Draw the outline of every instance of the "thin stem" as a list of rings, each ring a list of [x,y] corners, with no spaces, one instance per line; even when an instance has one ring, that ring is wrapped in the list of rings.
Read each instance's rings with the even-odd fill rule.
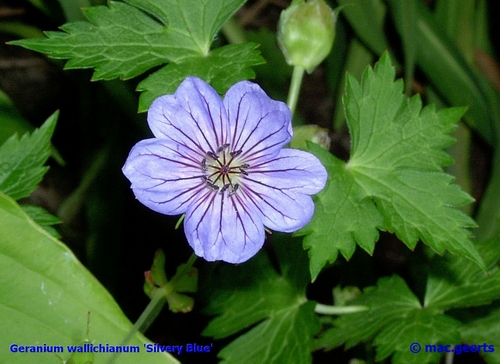
[[[234,17],[228,20],[223,26],[221,30],[223,34],[227,40],[230,44],[241,44],[246,42],[246,39],[244,31]]]
[[[163,287],[159,287],[155,292],[151,300],[134,325],[129,331],[125,338],[121,342],[120,346],[126,345],[134,335],[138,332],[145,332],[156,318],[165,304],[166,302],[166,298],[168,294]],[[120,352],[117,352],[110,358],[107,364],[114,364]]]
[[[299,95],[303,77],[304,73],[304,68],[298,66],[294,66],[288,97],[287,102],[288,106],[294,115],[295,111]]]
[[[182,270],[179,270],[176,275],[169,281],[175,285],[176,281],[185,273],[190,271],[197,258],[197,257],[193,252],[186,263],[182,268]]]
[[[445,364],[453,364],[454,358],[454,352],[447,352],[445,356]]]
[[[84,203],[90,188],[106,165],[109,159],[111,151],[111,147],[109,145],[98,151],[98,152],[89,168],[85,173],[80,184],[62,204],[58,209],[57,216],[68,225],[74,218]]]
[[[142,333],[146,331],[156,318],[167,301],[167,298],[172,292],[174,285],[170,284],[175,280],[175,276],[170,283],[165,284],[164,286],[157,288],[149,303],[138,319],[122,341],[120,345],[124,347],[138,331]],[[184,267],[184,270],[190,270],[198,257],[194,254],[192,254]],[[119,353],[115,353],[106,364],[111,364],[115,363]]]
[[[500,196],[500,149],[497,149],[494,154],[492,164],[491,176],[489,182],[481,200],[476,219],[479,228],[475,229],[474,234],[477,241],[484,241],[493,237],[497,234],[498,230],[497,222],[500,217],[500,204],[498,204]]]
[[[369,309],[367,306],[333,306],[317,303],[315,308],[315,312],[319,314],[330,315],[341,315],[355,313],[365,311]]]
[[[193,253],[188,260],[186,264],[187,268],[188,266],[190,270],[191,268],[197,259],[198,257]]]

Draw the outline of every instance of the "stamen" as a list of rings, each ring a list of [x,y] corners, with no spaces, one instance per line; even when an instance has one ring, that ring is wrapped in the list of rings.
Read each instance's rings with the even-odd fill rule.
[[[206,172],[206,176],[202,177],[206,184],[207,188],[217,191],[223,194],[228,190],[230,196],[236,193],[240,187],[238,183],[241,176],[242,175],[248,176],[247,168],[250,168],[250,164],[244,163],[241,161],[235,161],[235,158],[243,153],[243,150],[236,150],[230,151],[230,143],[224,143],[216,148],[215,151],[209,149],[201,161],[201,167],[204,172]]]
[[[223,194],[230,186],[230,184],[226,184],[221,188],[220,193]]]
[[[219,189],[219,186],[215,185],[214,183],[209,180],[206,181],[207,186],[211,188],[216,191],[220,190]]]
[[[219,157],[213,152],[211,151],[207,151],[206,154],[208,156],[215,160],[218,160]]]
[[[229,143],[225,143],[227,144],[224,144],[221,146],[217,148],[217,153],[219,153],[223,151],[225,149],[231,145]]]
[[[229,194],[229,196],[230,196],[234,195],[239,188],[239,184],[235,184],[232,190]]]

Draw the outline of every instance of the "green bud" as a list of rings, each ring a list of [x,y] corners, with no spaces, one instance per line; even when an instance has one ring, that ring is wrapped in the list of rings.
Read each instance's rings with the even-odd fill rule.
[[[179,312],[183,313],[187,313],[192,311],[194,304],[194,299],[186,295],[175,292],[173,292],[167,296],[167,301],[169,306],[169,310],[175,313]]]
[[[303,0],[294,1],[286,10],[282,11],[278,25],[278,31],[277,35],[278,43],[283,53],[288,64],[295,66],[300,66],[310,73],[325,59],[330,52],[335,38],[335,15],[333,10],[326,4],[324,0],[311,0],[306,2]]]
[[[340,287],[342,286],[336,286],[333,290],[334,302],[335,306],[347,306],[350,301],[357,297],[361,294],[361,292],[359,288],[355,286],[347,286],[343,288]]]
[[[317,144],[329,151],[331,139],[328,134],[328,130],[320,127],[316,125],[301,125],[293,128],[293,137],[290,143],[290,147],[297,149],[302,149],[307,150],[306,142],[309,141]]]

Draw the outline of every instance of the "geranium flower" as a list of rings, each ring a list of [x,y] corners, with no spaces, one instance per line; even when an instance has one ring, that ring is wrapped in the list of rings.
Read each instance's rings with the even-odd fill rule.
[[[309,222],[314,212],[314,204],[310,195],[319,192],[326,184],[327,172],[316,157],[304,151],[282,148],[292,139],[291,112],[284,103],[270,99],[258,85],[247,81],[239,82],[229,89],[223,100],[210,85],[195,77],[187,77],[173,94],[160,97],[153,102],[148,113],[148,123],[155,137],[138,142],[132,149],[122,171],[131,182],[131,187],[137,199],[152,210],[168,215],[185,214],[184,228],[187,239],[195,254],[209,261],[221,260],[240,264],[255,255],[263,245],[265,238],[265,227],[282,232],[293,232]]]

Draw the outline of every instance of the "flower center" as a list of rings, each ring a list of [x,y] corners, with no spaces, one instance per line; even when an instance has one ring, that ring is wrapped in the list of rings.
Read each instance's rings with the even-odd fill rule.
[[[203,177],[207,187],[222,194],[226,191],[229,191],[229,196],[235,194],[238,190],[240,186],[239,182],[242,177],[248,175],[247,169],[251,166],[248,164],[243,162],[239,156],[242,154],[243,150],[230,150],[230,144],[223,144],[217,148],[216,152],[211,151],[207,151],[206,155],[201,162],[201,167],[205,174]]]

